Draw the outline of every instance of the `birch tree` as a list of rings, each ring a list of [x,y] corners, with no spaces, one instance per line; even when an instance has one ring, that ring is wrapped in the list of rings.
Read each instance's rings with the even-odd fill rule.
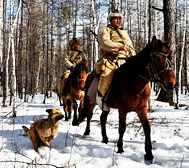
[[[189,92],[189,65],[188,64],[189,64],[189,57],[187,57],[189,55],[189,50],[186,51],[186,55],[188,55],[186,56],[186,87],[187,87],[187,91]],[[189,42],[186,45],[187,50],[189,48]],[[186,36],[187,37],[187,36]],[[187,38],[186,39],[187,39]]]
[[[73,37],[76,38],[77,26],[77,18],[78,4],[78,0],[76,0],[75,13],[75,20],[73,33]]]
[[[7,83],[5,82],[7,82],[6,77],[6,69],[7,71],[6,62],[6,47],[7,49],[6,44],[6,36],[5,34],[7,22],[6,21],[6,10],[3,10],[3,73],[2,77],[3,87],[3,107],[6,107],[7,89],[6,91],[7,87],[6,86]],[[6,0],[5,0],[3,4],[3,9],[6,9],[7,5]]]
[[[2,70],[2,52],[3,54],[2,47],[2,39],[1,41],[2,37],[1,39],[2,35],[2,23],[3,9],[3,0],[1,0],[0,3],[0,96],[1,94],[1,82],[2,78],[1,74]]]
[[[3,0],[1,0],[0,3],[0,71],[2,67],[2,37],[1,39],[2,33],[2,27],[3,23],[2,20],[3,16],[2,18],[3,14]]]
[[[187,25],[186,27],[187,19],[187,0],[185,0],[185,5],[184,14],[184,18],[183,33],[182,45],[181,52],[180,61],[178,67],[179,65],[178,70],[178,74],[177,83],[178,83],[176,91],[177,98],[176,103],[176,108],[179,108],[180,92],[181,88],[180,89],[181,85],[181,74],[183,66],[184,51],[185,47],[186,31],[186,29]]]
[[[92,0],[91,5],[91,7],[93,15],[93,22],[92,20],[93,28],[93,32],[96,34],[98,34],[99,27],[101,20],[101,0],[99,0],[98,5],[99,3],[99,12],[97,17],[96,10],[98,9],[95,9],[95,0]],[[94,63],[97,62],[98,56],[98,45],[97,41],[94,36],[93,36],[94,56],[93,61],[94,59],[92,66],[94,66]]]
[[[145,44],[149,43],[148,42],[148,5],[149,1],[147,1],[149,0],[145,1],[145,29],[144,34]]]
[[[16,65],[15,67],[16,62],[15,58],[14,41],[14,33],[18,17],[19,12],[21,7],[22,1],[23,0],[20,0],[18,9],[16,13],[15,19],[13,20],[14,13],[13,9],[14,9],[15,0],[13,0],[10,2],[11,8],[10,7],[11,11],[10,23],[9,41],[9,44],[8,53],[6,69],[7,71],[6,70],[7,76],[6,74],[7,78],[6,80],[8,81],[8,61],[10,57],[9,56],[9,55],[11,51],[12,59],[12,73],[11,78],[13,83],[12,84],[13,103],[13,117],[16,117],[17,108],[16,107],[17,98],[16,95],[17,97],[16,88]],[[7,86],[8,87],[8,83]],[[7,89],[8,92],[8,88]]]
[[[126,0],[122,0],[121,3],[121,12],[123,15],[123,21],[122,25],[124,29],[126,28],[128,24],[127,25],[128,17],[127,19],[128,13],[127,9],[128,1]],[[123,8],[124,5],[125,8]]]

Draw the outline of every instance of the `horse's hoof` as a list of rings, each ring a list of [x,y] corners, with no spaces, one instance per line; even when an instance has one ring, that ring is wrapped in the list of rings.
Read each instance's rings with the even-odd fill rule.
[[[72,124],[74,126],[79,126],[79,125],[78,121],[73,121]]]
[[[149,155],[145,154],[144,157],[145,163],[148,164],[152,164],[153,160],[154,156],[153,158],[153,155]]]
[[[104,139],[103,137],[102,143],[108,144],[107,143],[109,142],[107,137],[105,137]]]
[[[79,124],[83,122],[85,118],[83,117],[79,117],[78,122]]]
[[[124,150],[122,149],[117,149],[119,150],[115,153],[120,153],[120,154],[124,153]]]
[[[65,121],[68,121],[68,118],[65,118]]]

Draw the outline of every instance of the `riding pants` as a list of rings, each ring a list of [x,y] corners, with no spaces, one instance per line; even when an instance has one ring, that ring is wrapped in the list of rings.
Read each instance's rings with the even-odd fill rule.
[[[120,59],[113,61],[105,61],[105,65],[104,67],[106,68],[102,69],[102,71],[100,77],[99,83],[98,86],[98,90],[102,96],[103,97],[104,97],[106,93],[109,88],[112,81],[113,76],[114,72],[114,70],[118,68],[118,67],[124,63],[125,63],[125,60],[123,59],[118,60]]]

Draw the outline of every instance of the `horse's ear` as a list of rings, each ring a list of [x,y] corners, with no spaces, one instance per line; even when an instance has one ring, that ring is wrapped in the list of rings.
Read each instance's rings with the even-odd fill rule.
[[[166,43],[167,46],[170,47],[170,40],[167,40]]]
[[[158,43],[158,41],[156,37],[157,36],[153,36],[152,41],[152,48],[154,49],[158,48],[156,47]]]

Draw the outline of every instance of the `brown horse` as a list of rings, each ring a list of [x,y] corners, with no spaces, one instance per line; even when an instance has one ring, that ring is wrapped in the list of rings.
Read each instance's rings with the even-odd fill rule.
[[[71,117],[71,110],[73,107],[74,111],[74,118],[72,124],[74,125],[78,125],[77,111],[78,106],[77,104],[77,100],[80,101],[80,105],[78,111],[80,116],[80,114],[83,106],[85,91],[84,93],[85,83],[88,73],[88,63],[86,60],[85,62],[81,62],[77,64],[74,70],[70,74],[67,80],[67,82],[64,88],[65,94],[62,95],[63,104],[65,113],[65,120],[68,121]]]
[[[119,68],[115,70],[108,98],[105,103],[109,105],[109,107],[118,109],[119,115],[119,138],[117,144],[118,149],[117,153],[123,153],[123,136],[126,129],[126,116],[128,112],[134,111],[137,113],[140,120],[143,126],[145,137],[145,149],[146,153],[144,159],[150,162],[154,161],[153,160],[152,149],[150,133],[151,131],[150,124],[147,115],[147,103],[150,97],[151,90],[149,86],[149,81],[153,80],[161,86],[164,90],[169,89],[173,89],[176,83],[176,80],[173,72],[171,68],[171,54],[168,42],[164,43],[154,37],[153,36],[152,42],[147,45],[144,49],[135,56],[129,57],[123,65]],[[86,91],[84,103],[84,106],[82,110],[82,115],[80,121],[81,123],[84,118],[87,114],[87,124],[86,129],[84,135],[89,135],[90,131],[90,122],[93,114],[93,110],[97,102],[91,103],[87,94],[87,92],[94,78],[95,78],[94,73],[89,74],[86,83]],[[102,143],[108,143],[108,138],[106,134],[106,125],[107,117],[110,111],[103,111],[100,118],[101,123]]]

